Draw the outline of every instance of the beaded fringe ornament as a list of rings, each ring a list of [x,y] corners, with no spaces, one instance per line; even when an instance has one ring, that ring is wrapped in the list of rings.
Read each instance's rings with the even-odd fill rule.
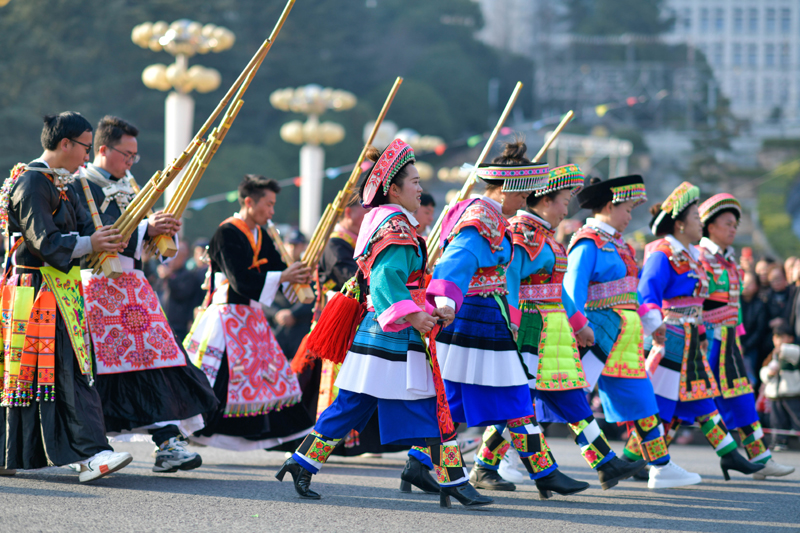
[[[634,207],[646,202],[647,200],[645,186],[642,182],[616,187],[611,187],[612,197],[612,203],[617,204],[629,201],[634,201]]]
[[[661,210],[671,215],[672,218],[676,218],[679,214],[691,204],[699,199],[699,188],[688,182],[684,182],[673,191],[661,205]]]
[[[491,180],[504,180],[502,188],[502,192],[531,192],[546,186],[549,170],[548,164],[531,164],[520,166],[508,166],[490,165],[479,167],[476,173],[479,178]]]
[[[577,164],[569,164],[564,166],[554,168],[550,170],[546,187],[535,191],[535,196],[540,197],[564,189],[571,189],[574,196],[583,186],[584,180],[584,176]]]
[[[738,200],[733,196],[727,193],[720,193],[708,199],[699,206],[699,214],[703,225],[714,216],[721,211],[726,210],[731,210],[735,212],[737,218],[741,218],[741,206]]]

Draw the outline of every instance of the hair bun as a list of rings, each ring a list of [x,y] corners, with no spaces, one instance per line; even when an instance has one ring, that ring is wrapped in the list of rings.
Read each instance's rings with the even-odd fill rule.
[[[377,162],[380,157],[381,153],[376,147],[373,146],[369,146],[366,152],[366,158],[374,162]]]
[[[526,158],[527,147],[525,143],[521,138],[515,141],[505,144],[503,153],[501,157],[505,159],[518,160],[522,160]]]
[[[594,185],[599,183],[603,180],[601,178],[597,177],[591,177],[589,181],[588,185]]]
[[[58,115],[54,115],[50,114],[52,115],[44,115],[43,120],[44,124],[50,124],[55,120],[57,119]]]
[[[662,203],[658,202],[650,207],[649,210],[651,216],[656,216],[661,210]]]

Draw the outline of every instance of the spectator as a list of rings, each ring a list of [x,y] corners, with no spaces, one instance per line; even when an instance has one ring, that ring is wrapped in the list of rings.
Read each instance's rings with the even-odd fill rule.
[[[186,269],[186,265],[190,252],[190,248],[187,242],[181,241],[178,252],[170,262],[158,266],[157,270],[162,290],[162,305],[169,323],[179,341],[182,342],[188,334],[194,315],[194,308],[201,304],[204,296],[201,284],[194,273]]]
[[[800,431],[800,346],[793,344],[794,336],[791,329],[787,323],[780,320],[773,329],[773,343],[775,347],[771,357],[761,369],[760,375],[765,384],[764,393],[770,404],[770,425],[772,429]],[[771,449],[775,452],[785,450],[788,444],[788,436],[773,433]]]
[[[767,340],[768,330],[766,310],[764,301],[758,298],[758,282],[754,273],[746,273],[743,278],[741,299],[740,303],[741,307],[742,323],[746,333],[740,338],[744,360],[748,376],[752,383],[756,384],[760,381],[757,372],[759,357],[763,346]]]
[[[755,272],[758,277],[759,285],[759,297],[765,300],[770,287],[768,278],[771,270],[775,265],[775,260],[770,257],[762,257],[755,265]]]
[[[782,266],[776,265],[769,271],[768,276],[769,289],[767,293],[766,301],[767,313],[769,320],[769,327],[774,328],[777,324],[777,319],[783,319],[786,323],[790,322],[793,308],[792,304],[794,300],[795,287],[788,284],[787,279]]]
[[[263,309],[277,340],[287,359],[291,360],[295,355],[303,338],[310,330],[313,314],[314,303],[305,304],[298,302],[291,304],[282,291],[278,291],[272,305]],[[300,231],[294,231],[285,242],[286,250],[292,257],[292,261],[299,261],[308,244],[306,237]]]
[[[434,214],[436,205],[432,195],[425,193],[421,194],[421,201],[420,206],[414,214],[415,217],[419,223],[417,230],[419,235],[424,235],[434,221]]]
[[[745,272],[754,273],[754,268],[752,248],[750,247],[744,247],[740,256],[740,265],[741,269]]]
[[[796,284],[797,280],[795,277],[795,266],[799,258],[792,256],[787,258],[784,262],[784,271],[786,275],[788,283],[792,285]]]

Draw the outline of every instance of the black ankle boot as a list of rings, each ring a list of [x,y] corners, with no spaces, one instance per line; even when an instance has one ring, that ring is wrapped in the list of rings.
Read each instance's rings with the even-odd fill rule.
[[[415,457],[410,456],[401,475],[401,483],[400,488],[401,492],[408,493],[412,492],[411,485],[415,486],[427,494],[440,494],[439,485],[433,478],[427,468]]]
[[[720,458],[720,466],[723,472],[724,479],[729,482],[730,478],[728,471],[733,470],[747,475],[755,473],[764,468],[764,464],[754,463],[749,461],[739,453],[737,449],[735,449]]]
[[[643,468],[637,472],[630,478],[638,481],[642,481],[646,482],[649,481],[649,473],[647,468]],[[636,461],[631,460],[626,456],[621,456],[621,459],[629,463],[633,463]]]
[[[514,484],[503,479],[496,470],[489,469],[475,464],[469,476],[469,481],[477,488],[499,491],[513,491],[517,488]]]
[[[492,499],[482,495],[468,482],[462,485],[446,487],[440,487],[440,507],[451,508],[451,496],[466,507],[476,507],[488,505],[494,502]]]
[[[580,481],[573,479],[556,469],[549,474],[541,478],[534,480],[539,492],[540,500],[551,498],[553,492],[562,495],[568,495],[584,491],[590,487],[589,483]]]
[[[643,460],[632,462],[623,461],[615,456],[597,469],[598,477],[603,490],[607,490],[617,485],[619,481],[632,476],[641,470],[647,465],[647,461]]]
[[[292,457],[285,461],[275,477],[281,482],[287,472],[291,474],[294,483],[294,487],[299,496],[306,499],[320,499],[321,495],[310,489],[310,485],[312,473],[304,468]]]

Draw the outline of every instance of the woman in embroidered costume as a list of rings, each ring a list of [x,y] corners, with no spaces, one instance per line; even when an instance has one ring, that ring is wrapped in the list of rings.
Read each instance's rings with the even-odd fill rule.
[[[729,469],[749,474],[762,470],[765,465],[751,463],[738,453],[737,446],[716,409],[713,399],[719,395],[719,388],[705,356],[707,345],[705,328],[702,323],[702,310],[704,301],[708,296],[708,278],[700,260],[700,254],[693,244],[702,238],[702,226],[698,212],[699,189],[685,181],[670,194],[664,202],[651,207],[651,232],[660,238],[646,246],[645,261],[637,291],[643,334],[652,337],[653,347],[646,363],[653,385],[661,419],[670,421],[667,431],[667,446],[683,420],[697,420],[705,436],[718,455],[725,479],[729,479]]]
[[[651,466],[648,488],[662,488],[683,486],[700,483],[700,475],[687,472],[670,461],[665,440],[664,428],[658,414],[658,408],[652,384],[646,375],[641,321],[637,313],[638,268],[633,249],[620,237],[630,222],[632,209],[647,201],[642,176],[634,175],[602,181],[595,177],[578,195],[579,207],[591,210],[593,215],[574,236],[570,244],[567,270],[563,282],[565,296],[576,308],[572,321],[580,348],[582,364],[589,388],[598,387],[606,420],[610,422],[627,422],[636,438],[629,441],[635,448],[623,450],[625,458],[632,462],[646,458]]]
[[[96,231],[89,215],[69,187],[71,176],[88,158],[92,140],[92,126],[78,113],[66,112],[59,115],[45,117],[41,138],[44,154],[29,165],[17,165],[3,186],[0,196],[1,226],[10,242],[2,292],[4,351],[4,385],[2,399],[0,441],[3,445],[0,475],[14,474],[14,470],[80,464],[80,482],[90,481],[125,467],[133,459],[129,453],[114,453],[107,441],[100,398],[93,385],[91,349],[84,315],[78,259],[94,251],[119,252],[124,247],[116,230],[104,226]]]
[[[765,464],[764,468],[753,475],[757,479],[764,479],[768,476],[784,476],[793,472],[794,468],[778,464],[771,456],[771,452],[763,441],[763,433],[756,409],[753,391],[746,374],[738,337],[744,333],[741,318],[739,299],[742,276],[736,261],[733,245],[741,215],[741,207],[737,199],[730,194],[722,193],[711,197],[700,205],[699,213],[703,228],[703,237],[699,243],[700,261],[708,277],[709,295],[703,306],[703,320],[709,340],[708,361],[720,389],[720,395],[713,399],[727,427],[738,429],[741,441],[751,462]]]
[[[526,149],[524,142],[507,144],[502,155],[478,169],[477,174],[487,185],[485,195],[458,203],[449,211],[442,228],[442,255],[434,270],[428,294],[438,307],[446,306],[455,312],[455,320],[438,334],[437,345],[442,373],[454,421],[472,426],[488,426],[497,434],[485,439],[470,478],[477,486],[493,490],[515,490],[515,485],[502,481],[497,472],[497,465],[509,447],[500,435],[507,425],[514,446],[532,478],[550,458],[541,430],[536,423],[527,384],[530,376],[515,343],[520,320],[516,294],[509,294],[506,288],[506,270],[513,255],[512,239],[507,218],[518,210],[532,191],[541,187],[548,170],[547,164],[534,164],[524,156]]]
[[[469,483],[446,406],[439,403],[444,397],[443,386],[434,384],[438,377],[435,361],[427,359],[425,343],[421,336],[431,331],[441,313],[425,303],[424,275],[426,263],[425,244],[415,233],[416,221],[411,213],[419,207],[421,189],[412,148],[399,140],[394,140],[379,157],[377,150],[370,151],[367,156],[376,163],[362,186],[360,195],[364,204],[373,208],[364,218],[356,244],[355,255],[359,268],[358,285],[368,292],[367,310],[343,363],[336,382],[339,392],[333,403],[323,412],[313,430],[275,476],[281,481],[288,471],[293,478],[296,491],[302,498],[319,499],[320,495],[309,488],[311,476],[319,471],[338,442],[353,429],[362,431],[377,406],[382,444],[392,443],[429,446],[439,482],[441,506],[450,506],[451,495],[466,506],[488,505],[492,500],[479,494]],[[410,471],[408,464],[403,479],[412,483],[419,480],[409,477],[421,471]],[[323,313],[317,328],[327,319]]]
[[[189,439],[202,444],[238,451],[275,448],[287,442],[304,437],[313,424],[313,420],[299,401],[301,392],[297,377],[291,370],[287,359],[280,348],[261,308],[261,304],[270,305],[279,289],[288,290],[289,283],[306,283],[309,278],[308,268],[298,262],[287,267],[263,226],[272,218],[279,187],[277,183],[262,176],[246,175],[238,188],[240,211],[220,224],[209,244],[210,301],[202,314],[196,320],[184,343],[190,358],[206,375],[220,403],[219,409],[205,416],[205,427]]]
[[[549,421],[568,422],[587,462],[597,471],[603,489],[610,488],[644,467],[644,463],[626,464],[615,456],[593,416],[582,388],[586,386],[570,319],[576,317],[569,300],[562,292],[562,281],[567,263],[566,251],[554,238],[555,229],[567,214],[569,203],[574,194],[583,185],[583,175],[575,164],[550,170],[545,185],[527,198],[527,205],[531,212],[520,211],[510,220],[514,249],[514,257],[507,271],[509,292],[518,295],[522,315],[517,345],[535,379],[528,381],[532,400],[538,399],[547,412],[555,413]],[[541,494],[547,496],[552,492],[570,494],[584,490],[590,486],[584,482],[578,482],[560,473],[542,435],[542,451],[546,458],[533,465],[532,476]],[[492,452],[502,441],[499,428],[488,427],[479,455],[491,459],[476,461],[476,469],[485,468],[494,458]],[[535,418],[532,423],[538,428]]]
[[[97,388],[103,404],[106,431],[112,435],[127,432],[150,434],[157,447],[153,472],[172,472],[196,468],[203,463],[200,455],[186,448],[184,439],[204,426],[202,414],[216,410],[218,402],[204,374],[190,362],[168,323],[157,297],[142,271],[142,255],[144,244],[157,235],[165,234],[171,237],[178,231],[181,223],[168,213],[159,212],[142,222],[125,249],[118,255],[125,272],[117,279],[109,279],[101,273],[94,275],[84,259],[81,266],[88,322],[96,358]],[[138,129],[119,118],[106,116],[97,124],[95,161],[79,169],[79,175],[85,179],[104,225],[115,223],[134,195],[129,170],[136,158]],[[80,182],[73,182],[73,192],[89,211],[88,200]]]

